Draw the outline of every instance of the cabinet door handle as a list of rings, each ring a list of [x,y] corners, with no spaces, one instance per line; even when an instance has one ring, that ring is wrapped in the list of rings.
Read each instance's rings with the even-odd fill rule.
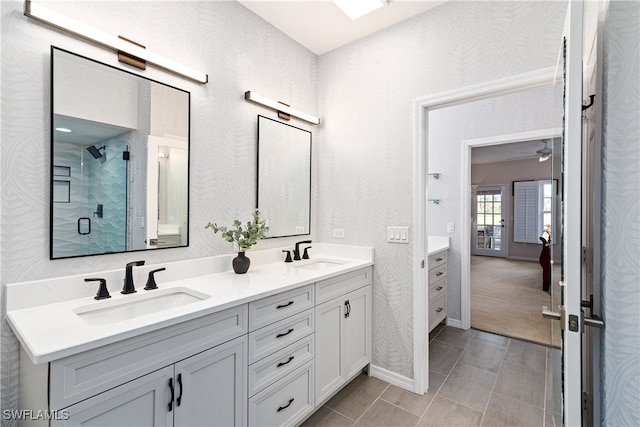
[[[438,272],[437,271],[436,276],[438,276],[438,277],[444,274],[443,272]]]
[[[177,379],[178,384],[180,388],[179,396],[176,398],[177,406],[180,406],[183,392],[182,379],[181,373],[179,373]]]
[[[441,258],[436,258],[436,262],[439,262],[444,260],[444,258],[439,257]]]
[[[291,362],[294,358],[294,356],[290,356],[288,360],[285,362],[281,362],[277,364],[277,368],[281,367],[282,366],[286,365]]]
[[[438,314],[439,313],[443,311],[443,308],[439,307],[441,308],[439,308],[435,310]]]
[[[350,316],[350,311],[351,309],[349,300],[346,300],[344,304],[345,306],[345,312],[344,317],[347,318]]]
[[[288,403],[284,406],[278,408],[277,411],[278,412],[279,412],[287,408],[291,405],[294,400],[294,398],[291,398]]]
[[[443,286],[438,286],[436,289],[436,291],[439,291],[443,289]]]
[[[175,395],[175,392],[173,382],[173,378],[169,378],[169,385],[168,383],[171,392],[171,396],[170,401],[168,404],[168,408],[169,412],[171,412],[173,408],[173,403]]]
[[[287,307],[295,303],[293,302],[295,301],[290,301],[286,304],[283,304],[276,306],[276,309],[279,309]]]
[[[294,331],[294,330],[295,329],[291,328],[285,333],[281,333],[277,335],[276,334],[276,338],[280,338],[290,334],[290,333]]]

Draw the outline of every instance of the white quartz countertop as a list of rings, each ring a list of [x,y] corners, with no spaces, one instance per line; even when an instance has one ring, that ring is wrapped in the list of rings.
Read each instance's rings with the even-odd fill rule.
[[[432,255],[436,253],[440,252],[444,250],[448,250],[450,246],[450,240],[448,236],[437,236],[429,235],[428,238],[428,255]]]
[[[353,251],[343,248],[333,255],[329,244],[325,250],[311,259],[286,263],[281,261],[252,264],[247,274],[236,274],[232,271],[217,272],[164,282],[160,274],[156,275],[159,290],[144,291],[144,281],[136,280],[136,294],[122,295],[119,290],[110,288],[112,298],[96,301],[91,295],[52,303],[14,309],[9,308],[20,304],[7,304],[7,318],[9,323],[32,362],[37,364],[48,362],[193,319],[308,284],[373,265],[373,248],[358,247]],[[199,295],[205,299],[120,321],[106,321],[102,324],[84,320],[77,313],[95,308],[107,307],[137,298],[142,299],[184,289]],[[333,261],[337,264],[326,264],[316,270],[300,267],[317,261]],[[27,288],[18,289],[17,285],[8,294],[8,298],[15,294],[26,293]],[[24,285],[35,286],[52,287],[44,281]],[[101,276],[97,273],[81,277]]]

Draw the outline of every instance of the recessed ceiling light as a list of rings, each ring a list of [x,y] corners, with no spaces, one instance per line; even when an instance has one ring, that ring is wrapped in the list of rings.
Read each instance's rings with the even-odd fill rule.
[[[72,132],[71,129],[66,128],[62,127],[58,127],[54,129],[57,131],[68,133]]]
[[[334,4],[336,4],[351,20],[355,20],[379,8],[388,3],[386,0],[333,0]]]

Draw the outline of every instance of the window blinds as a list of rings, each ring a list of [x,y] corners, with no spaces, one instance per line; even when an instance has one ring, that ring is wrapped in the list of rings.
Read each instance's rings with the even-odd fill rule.
[[[543,230],[539,228],[540,209],[539,202],[540,198],[539,193],[539,185],[538,181],[516,181],[514,184],[514,242],[533,243],[540,243],[539,238]]]

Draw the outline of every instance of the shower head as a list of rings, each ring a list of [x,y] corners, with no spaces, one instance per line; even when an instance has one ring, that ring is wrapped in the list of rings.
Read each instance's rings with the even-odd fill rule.
[[[98,159],[102,157],[104,155],[99,151],[106,149],[106,146],[104,146],[97,148],[93,145],[88,147],[87,148],[87,149],[92,156],[96,159]]]

